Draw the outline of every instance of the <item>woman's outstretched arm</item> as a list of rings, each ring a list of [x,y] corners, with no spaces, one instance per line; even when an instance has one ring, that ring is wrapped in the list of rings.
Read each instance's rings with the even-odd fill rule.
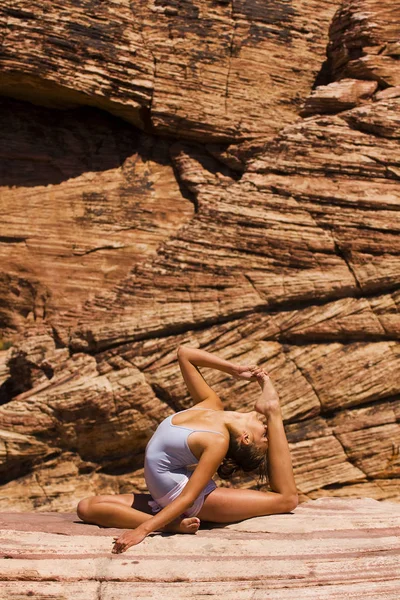
[[[115,539],[113,553],[120,553],[132,546],[138,544],[148,535],[153,532],[161,529],[181,515],[191,506],[214,474],[225,455],[228,447],[228,440],[224,437],[218,435],[216,440],[214,434],[205,434],[213,437],[203,451],[198,464],[184,489],[178,497],[154,516],[147,519],[139,525],[133,530],[128,530]]]
[[[178,350],[178,360],[182,374],[189,392],[195,404],[206,401],[207,407],[217,409],[223,409],[222,403],[218,396],[207,383],[199,371],[198,367],[206,367],[216,369],[236,377],[250,380],[254,376],[250,367],[244,366],[240,366],[230,361],[225,360],[214,355],[206,351],[185,346],[180,346]]]

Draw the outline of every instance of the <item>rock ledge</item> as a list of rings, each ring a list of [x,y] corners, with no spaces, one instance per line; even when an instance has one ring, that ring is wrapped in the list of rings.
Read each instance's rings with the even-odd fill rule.
[[[400,505],[368,499],[354,500],[324,498],[302,504],[291,514],[256,518],[221,528],[203,529],[195,536],[155,535],[123,555],[110,554],[112,537],[119,531],[81,524],[74,514],[48,513],[0,513],[1,539],[0,597],[12,600],[30,596],[43,599],[106,600],[176,598],[186,599],[223,596],[227,600],[295,599],[302,600],[352,598],[398,600],[400,592],[400,578],[398,567],[400,548]]]

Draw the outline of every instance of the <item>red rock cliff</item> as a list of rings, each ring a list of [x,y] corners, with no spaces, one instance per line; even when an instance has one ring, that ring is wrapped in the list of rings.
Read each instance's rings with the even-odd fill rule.
[[[80,497],[93,492],[143,490],[142,464],[145,445],[160,419],[189,403],[174,354],[179,343],[190,343],[238,361],[259,363],[268,369],[280,393],[298,486],[303,498],[336,495],[399,499],[399,338],[400,78],[398,69],[400,12],[396,3],[373,0],[348,0],[328,3],[320,0],[229,1],[175,0],[41,2],[38,6],[21,0],[0,8],[2,30],[0,59],[1,127],[0,322],[2,326],[0,436],[1,509],[71,510]],[[256,391],[253,386],[229,380],[221,373],[209,373],[210,382],[231,408],[250,408]]]

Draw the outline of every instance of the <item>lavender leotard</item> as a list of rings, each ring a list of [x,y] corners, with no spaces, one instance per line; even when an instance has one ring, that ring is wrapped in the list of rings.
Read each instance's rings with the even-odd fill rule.
[[[145,478],[148,489],[153,499],[149,504],[155,514],[178,497],[188,482],[192,472],[187,466],[198,464],[198,460],[189,449],[188,438],[191,433],[199,431],[224,435],[220,432],[209,430],[196,430],[183,426],[173,424],[172,420],[175,415],[171,415],[162,421],[146,447],[144,471]],[[192,506],[184,513],[188,518],[197,515],[203,505],[205,496],[216,488],[214,481],[210,480]],[[211,409],[192,408],[187,410],[213,410]]]

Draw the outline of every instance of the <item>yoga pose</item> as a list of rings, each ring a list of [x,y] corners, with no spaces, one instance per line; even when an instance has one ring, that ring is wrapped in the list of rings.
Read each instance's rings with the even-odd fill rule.
[[[139,543],[149,534],[156,531],[169,531],[183,533],[197,533],[201,519],[208,522],[227,523],[258,516],[289,512],[297,506],[298,500],[288,445],[283,425],[278,395],[267,373],[262,368],[237,365],[204,351],[183,346],[178,349],[178,358],[182,374],[195,406],[166,418],[159,426],[147,445],[145,457],[145,480],[151,496],[143,494],[104,495],[86,498],[78,504],[78,516],[85,522],[102,526],[127,529],[114,542],[113,553],[120,553]],[[198,367],[214,368],[242,379],[257,381],[261,389],[252,412],[225,411],[220,399],[203,378]],[[215,473],[227,478],[240,469],[246,472],[257,471],[268,475],[271,492],[243,489],[217,488],[212,478]]]

